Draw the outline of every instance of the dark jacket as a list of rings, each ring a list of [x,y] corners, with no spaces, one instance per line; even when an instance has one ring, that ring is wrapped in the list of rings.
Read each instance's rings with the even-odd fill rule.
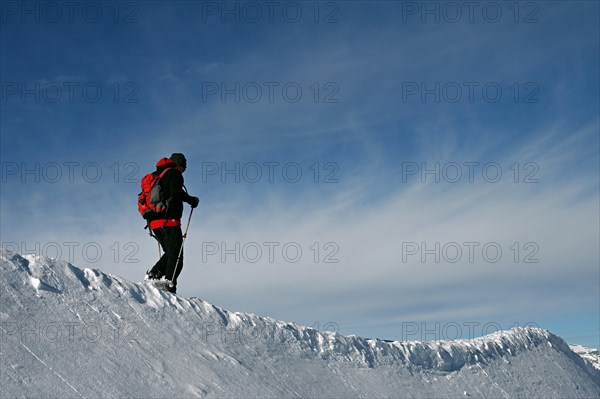
[[[161,186],[162,197],[166,202],[168,207],[164,219],[175,219],[180,220],[183,213],[183,202],[191,203],[191,197],[184,189],[184,180],[181,172],[176,168],[174,163],[164,163],[160,166],[157,166],[156,174],[160,174],[166,169],[170,168],[159,181],[160,188]]]

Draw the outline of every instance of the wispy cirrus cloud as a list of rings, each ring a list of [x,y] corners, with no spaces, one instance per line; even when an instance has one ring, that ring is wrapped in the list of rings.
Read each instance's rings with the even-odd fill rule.
[[[586,327],[596,322],[598,289],[598,130],[597,23],[584,15],[597,15],[597,4],[581,10],[544,2],[539,24],[516,24],[509,18],[499,23],[421,23],[418,17],[402,23],[401,3],[342,3],[339,23],[327,25],[191,23],[199,5],[145,4],[139,22],[88,48],[60,31],[49,29],[36,50],[58,39],[66,41],[51,61],[32,55],[24,69],[9,55],[40,36],[23,28],[13,43],[3,41],[2,76],[15,81],[48,80],[74,76],[103,83],[111,96],[111,80],[136,82],[138,103],[2,103],[2,161],[30,168],[50,163],[79,162],[73,183],[69,181],[67,168],[57,183],[12,175],[2,182],[2,240],[35,251],[35,244],[59,243],[65,257],[71,242],[79,242],[73,253],[76,265],[97,267],[136,281],[156,261],[155,241],[146,236],[134,205],[140,179],[160,157],[183,151],[190,161],[185,184],[203,200],[192,221],[180,291],[187,295],[198,295],[226,307],[306,322],[332,320],[344,326],[344,332],[395,338],[403,320],[518,319],[543,323],[574,308],[583,309]],[[104,173],[96,183],[80,175],[84,163],[96,162]],[[481,251],[485,243],[497,243],[504,252],[496,263],[484,258]],[[485,84],[500,86],[503,96],[495,103],[481,93]],[[284,98],[284,85],[297,84],[304,94],[297,102]],[[261,177],[255,184],[239,174],[250,165],[260,167]],[[296,184],[281,169],[294,162],[304,173]],[[96,242],[103,251],[100,261],[92,261]],[[274,181],[269,181],[269,164],[277,163]],[[463,251],[460,261],[449,262],[458,247]],[[457,102],[450,100],[456,88],[463,90]],[[499,166],[502,174],[497,182],[490,182]],[[86,27],[81,33],[92,34],[97,27]],[[452,183],[458,165],[462,177]],[[473,241],[474,261],[467,259]],[[296,243],[303,254],[295,261]],[[216,174],[207,174],[208,168],[218,167]],[[112,55],[100,59],[93,52]],[[522,102],[527,95],[538,102]],[[523,263],[528,256],[538,263]]]

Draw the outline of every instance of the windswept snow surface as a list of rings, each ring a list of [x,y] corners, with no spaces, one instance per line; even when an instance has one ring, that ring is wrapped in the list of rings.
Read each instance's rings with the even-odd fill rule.
[[[570,348],[576,353],[581,356],[584,360],[588,361],[592,366],[600,371],[600,350],[593,348],[588,348],[581,345],[573,344],[569,344]]]
[[[141,398],[180,397],[491,397],[595,398],[600,396],[600,371],[570,349],[562,339],[542,329],[515,329],[472,340],[429,342],[391,342],[320,332],[310,328],[253,315],[226,311],[197,298],[190,299],[164,292],[143,283],[134,283],[90,269],[80,269],[62,261],[3,252],[0,256],[0,384],[2,398],[25,397],[137,397]]]

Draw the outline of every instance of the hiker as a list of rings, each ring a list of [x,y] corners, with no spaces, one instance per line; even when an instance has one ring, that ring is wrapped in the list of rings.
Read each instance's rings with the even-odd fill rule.
[[[159,176],[158,183],[161,200],[165,205],[164,212],[156,213],[149,217],[149,226],[151,233],[158,241],[164,252],[159,260],[146,275],[146,280],[156,280],[163,279],[165,291],[176,293],[177,279],[183,267],[181,218],[183,213],[183,202],[189,203],[193,209],[199,205],[199,198],[188,194],[185,188],[182,174],[186,168],[186,157],[180,153],[173,153],[170,158],[163,158],[157,162],[155,173],[153,171],[154,179]]]

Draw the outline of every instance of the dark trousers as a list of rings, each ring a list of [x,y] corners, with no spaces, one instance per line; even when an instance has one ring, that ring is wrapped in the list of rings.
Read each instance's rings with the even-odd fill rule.
[[[167,280],[171,280],[176,287],[178,277],[183,267],[183,250],[178,263],[177,261],[182,244],[182,233],[180,225],[155,229],[153,230],[153,234],[160,244],[164,252],[160,259],[151,270],[151,273],[155,275],[159,278],[164,276]]]

